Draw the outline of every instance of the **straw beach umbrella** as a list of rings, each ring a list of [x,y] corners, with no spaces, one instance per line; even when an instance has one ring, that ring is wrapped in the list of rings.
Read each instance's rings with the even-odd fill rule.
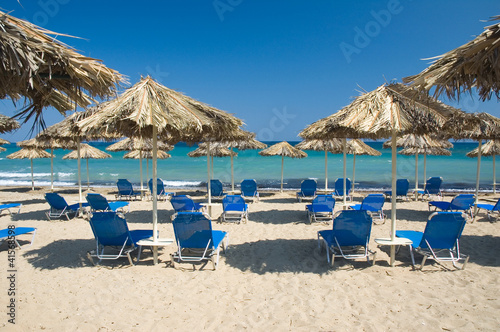
[[[35,148],[22,148],[22,149],[11,154],[6,157],[9,159],[30,159],[31,169],[32,189],[34,192],[34,185],[33,164],[33,159],[44,158],[50,158],[50,154],[44,150],[43,149]]]
[[[54,187],[53,186],[54,173],[53,169],[54,149],[62,148],[71,149],[77,148],[75,143],[69,142],[63,143],[59,140],[47,137],[35,137],[35,138],[23,141],[17,143],[17,145],[23,148],[29,148],[50,149],[51,167],[51,190],[53,191]]]
[[[347,153],[353,155],[353,171],[352,188],[352,192],[354,192],[355,184],[355,171],[356,155],[360,155],[379,156],[381,155],[381,152],[376,150],[368,145],[362,141],[358,139],[353,139],[348,142],[347,143]]]
[[[182,141],[193,143],[204,141],[218,141],[235,139],[240,126],[244,124],[241,120],[225,112],[209,106],[168,88],[156,82],[148,76],[142,79],[115,99],[105,103],[99,112],[79,122],[80,127],[84,133],[94,135],[98,137],[104,134],[119,133],[124,136],[153,138],[153,178],[157,178],[157,163],[156,154],[158,137],[172,144]],[[157,197],[153,194],[153,211],[152,215],[153,231],[153,243],[157,243]],[[157,247],[153,245],[154,257],[154,263],[157,263]],[[153,192],[157,192],[156,181],[153,181]],[[210,185],[209,181],[209,205],[211,204]]]
[[[88,163],[89,159],[103,159],[110,158],[112,156],[98,149],[87,144],[80,144],[80,154],[78,154],[78,151],[73,151],[62,157],[62,159],[77,159],[81,158],[86,159],[87,177],[87,190],[91,189],[90,188],[89,173],[89,168]]]
[[[273,145],[259,152],[260,155],[265,156],[282,156],[281,169],[281,183],[280,192],[283,192],[283,175],[284,161],[284,157],[297,158],[303,158],[308,157],[306,153],[292,146],[288,142],[284,141]]]
[[[20,126],[18,122],[10,117],[0,114],[0,134],[2,134],[20,128]],[[3,144],[7,144],[5,143],[0,143]]]
[[[336,139],[323,140],[319,139],[315,139],[305,140],[297,144],[295,147],[302,150],[325,151],[325,191],[329,190],[328,189],[328,180],[327,157],[328,152],[336,154],[342,151],[342,140],[334,138]]]
[[[56,39],[58,36],[72,37],[67,35],[53,32],[42,28],[24,20],[19,19],[0,11],[0,51],[2,55],[0,69],[0,96],[9,98],[16,101],[23,97],[30,101],[18,115],[27,119],[34,117],[35,121],[43,124],[42,113],[42,107],[53,106],[62,114],[73,108],[72,101],[83,108],[92,102],[82,90],[86,91],[91,97],[104,98],[113,94],[118,85],[126,82],[126,78],[114,70],[104,66],[100,60],[79,54],[72,48]]]
[[[481,146],[481,156],[492,156],[493,158],[493,193],[496,194],[496,168],[495,163],[496,155],[500,154],[500,142],[495,140],[491,140]],[[479,153],[479,149],[477,148],[467,153],[466,156],[472,158],[478,157]]]
[[[9,144],[11,143],[9,141],[2,138],[0,138],[0,145]]]
[[[500,99],[500,22],[492,25],[485,27],[483,32],[473,40],[442,55],[431,59],[438,59],[427,68],[417,75],[407,77],[403,79],[404,82],[411,83],[412,87],[423,90],[428,91],[434,86],[435,90],[434,96],[437,97],[444,93],[450,98],[459,98],[460,93],[476,88],[480,97],[483,101],[491,98],[492,93],[496,95],[497,99]],[[500,20],[500,16],[494,16],[491,20]]]
[[[149,160],[153,158],[152,151],[146,151],[134,150],[127,153],[122,157],[125,159],[139,159],[141,163],[141,170],[140,168],[141,176],[141,193],[143,189],[142,182],[142,159],[146,159],[147,163],[146,172],[146,178],[149,178]],[[157,153],[156,158],[159,159],[167,159],[171,157],[171,155],[162,150],[157,150]],[[170,146],[171,145],[165,144],[166,146]]]
[[[153,149],[152,138],[130,138],[128,137],[124,139],[111,145],[106,148],[107,151],[131,151],[129,152],[138,151],[151,152]],[[140,173],[141,193],[143,189],[143,177],[142,160],[143,158],[141,153],[133,154],[135,156],[130,159],[139,159],[140,163]],[[159,150],[168,151],[172,150],[174,147],[166,143],[159,141],[157,147]],[[149,160],[150,158],[146,158],[147,162],[147,173],[149,168]],[[138,158],[135,158],[136,154]]]
[[[453,147],[452,143],[445,139],[429,135],[425,135],[406,134],[396,140],[396,146],[404,149],[398,153],[404,155],[415,155],[415,199],[417,199],[418,189],[418,154],[424,154],[424,181],[426,181],[426,165],[427,155],[435,155],[448,156],[452,153],[446,150]],[[392,148],[392,141],[388,140],[383,144],[383,148]]]
[[[0,146],[0,152],[2,152],[6,151],[6,148]]]
[[[207,155],[207,144],[201,143],[198,148],[186,154],[190,157],[198,157],[207,156],[207,158],[211,158],[210,164],[211,168],[212,179],[214,174],[213,167],[213,157],[231,157],[231,163],[234,156],[237,156],[237,153],[217,143],[211,144],[210,149],[209,157]]]
[[[396,141],[397,137],[408,133],[423,134],[431,132],[437,132],[448,118],[457,110],[434,99],[425,94],[418,94],[401,84],[391,84],[381,86],[374,90],[357,97],[353,102],[336,113],[318,121],[305,128],[299,135],[304,139],[319,138],[327,139],[336,138],[363,138],[378,139],[392,137],[392,192],[396,192]],[[396,196],[393,194],[392,198],[390,243],[395,243],[396,219]],[[395,246],[391,245],[391,265],[394,265],[395,257]]]

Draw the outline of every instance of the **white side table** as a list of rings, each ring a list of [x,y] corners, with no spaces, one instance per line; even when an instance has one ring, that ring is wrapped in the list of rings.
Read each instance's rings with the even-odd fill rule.
[[[173,240],[175,239],[166,238],[162,238],[164,239],[159,238],[155,241],[154,242],[152,237],[150,238],[144,239],[137,242],[137,245],[142,247],[143,246],[149,246],[152,248],[153,254],[153,259],[154,265],[158,265],[158,247],[161,247],[169,245],[176,241]],[[139,262],[140,257],[139,255],[138,260]]]
[[[395,252],[396,246],[405,245],[412,245],[413,243],[412,241],[406,238],[403,238],[397,237],[393,240],[390,238],[377,238],[376,237],[375,242],[380,245],[387,245],[391,246],[390,257],[390,263],[391,267],[394,267],[395,261]]]

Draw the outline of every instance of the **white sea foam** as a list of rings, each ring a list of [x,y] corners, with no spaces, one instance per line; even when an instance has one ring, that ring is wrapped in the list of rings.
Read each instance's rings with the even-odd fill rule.
[[[5,172],[0,172],[0,178],[29,178],[31,177],[31,173],[23,173]],[[36,177],[45,177],[50,176],[50,173],[34,173],[33,176]]]
[[[194,187],[201,186],[202,182],[200,181],[164,181],[165,185],[169,187]]]
[[[27,186],[31,187],[32,184],[31,181],[19,180],[0,180],[0,186]],[[73,186],[76,184],[73,182],[63,182],[57,181],[53,183],[56,186]],[[49,186],[51,185],[50,181],[35,181],[35,186]]]

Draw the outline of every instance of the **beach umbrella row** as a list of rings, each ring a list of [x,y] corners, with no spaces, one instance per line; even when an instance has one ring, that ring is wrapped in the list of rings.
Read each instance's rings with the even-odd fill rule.
[[[479,148],[476,148],[465,155],[471,158],[473,158],[480,156],[478,155],[485,156],[492,156],[493,158],[493,193],[496,194],[496,168],[495,163],[496,155],[500,155],[500,142],[496,140],[491,140],[481,146],[481,152],[479,152]]]
[[[7,156],[8,159],[30,159],[31,170],[32,190],[34,191],[34,185],[33,164],[33,159],[46,158],[50,158],[52,154],[50,154],[44,150],[39,148],[22,148],[22,149],[15,152]]]
[[[90,187],[89,172],[89,167],[88,163],[89,159],[103,159],[110,158],[112,156],[98,149],[87,144],[80,144],[80,152],[78,155],[78,151],[73,151],[65,155],[62,159],[77,159],[82,158],[86,160],[87,178],[87,188],[89,191]]]

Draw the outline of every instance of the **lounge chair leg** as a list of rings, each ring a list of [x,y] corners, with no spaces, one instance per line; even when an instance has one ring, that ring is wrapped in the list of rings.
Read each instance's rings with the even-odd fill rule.
[[[424,255],[423,258],[420,268],[420,270],[423,270],[424,265],[426,261],[427,257],[428,256]]]
[[[374,251],[372,258],[372,260],[371,265],[373,266],[375,265],[377,253],[375,252]]]
[[[461,269],[464,270],[468,262],[469,258],[469,256],[466,256],[466,257]]]
[[[334,267],[335,255],[333,252],[331,258],[331,264],[330,262],[332,269]]]

